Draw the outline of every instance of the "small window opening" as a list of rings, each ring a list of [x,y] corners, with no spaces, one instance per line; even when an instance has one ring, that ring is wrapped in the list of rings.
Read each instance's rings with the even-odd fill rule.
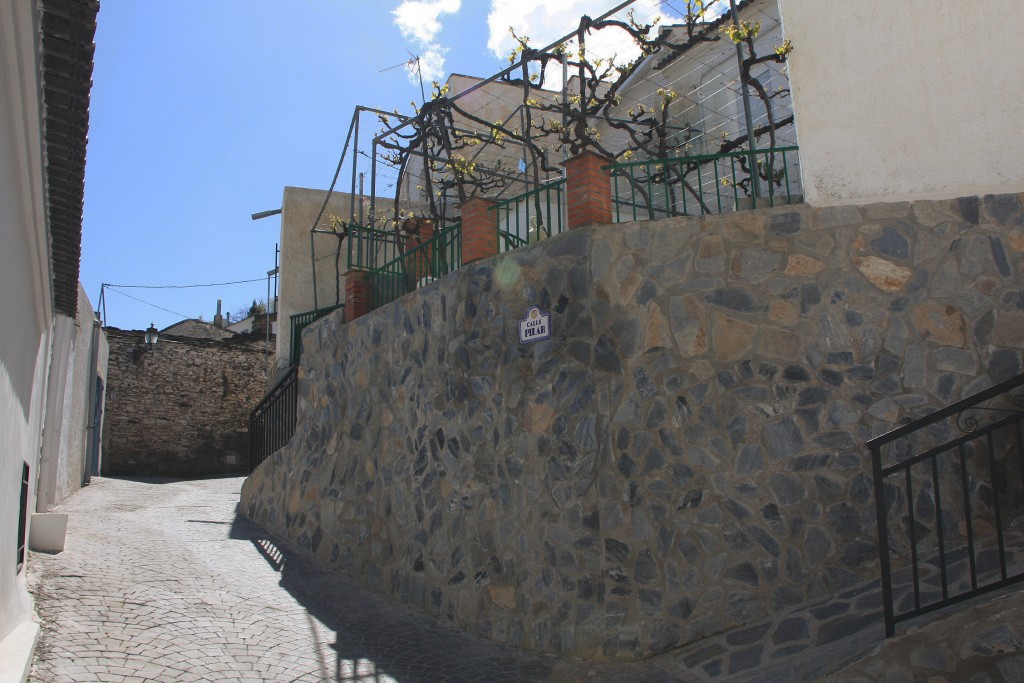
[[[16,572],[20,573],[25,561],[26,537],[28,514],[29,480],[29,464],[23,463],[20,500]]]

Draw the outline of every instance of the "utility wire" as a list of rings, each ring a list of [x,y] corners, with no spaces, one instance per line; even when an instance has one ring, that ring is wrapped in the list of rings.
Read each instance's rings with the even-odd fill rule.
[[[130,295],[126,293],[114,290],[116,293],[144,304],[175,315],[185,319],[190,319],[192,316],[187,315],[176,312],[151,303]]]
[[[257,282],[262,282],[266,280],[266,276],[260,278],[245,280],[228,282],[204,284],[176,285],[125,285],[105,283],[103,286],[107,288],[132,288],[155,289],[176,289],[191,288],[214,287]]]

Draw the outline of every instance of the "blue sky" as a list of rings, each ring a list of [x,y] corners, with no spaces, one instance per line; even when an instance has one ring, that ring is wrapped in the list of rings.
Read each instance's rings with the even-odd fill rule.
[[[423,0],[359,2],[352,0],[175,0],[103,0],[98,21],[87,159],[81,279],[92,302],[97,306],[101,282],[123,285],[189,285],[265,278],[255,283],[210,288],[106,290],[106,324],[126,329],[164,327],[184,317],[213,317],[218,298],[231,313],[266,295],[265,273],[273,266],[280,225],[278,216],[252,222],[251,213],[280,207],[284,186],[325,188],[330,184],[355,105],[407,111],[411,100],[419,100],[419,87],[404,67],[380,71],[408,60],[410,52],[421,56],[429,95],[430,80],[442,81],[452,72],[488,76],[507,66],[508,26],[513,23],[539,47],[572,30],[583,12],[595,16],[615,5],[609,0]],[[640,0],[637,16],[671,13],[671,5],[653,0]]]

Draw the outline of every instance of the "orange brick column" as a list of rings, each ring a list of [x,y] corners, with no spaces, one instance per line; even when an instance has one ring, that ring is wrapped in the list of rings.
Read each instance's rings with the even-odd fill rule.
[[[492,200],[481,197],[474,197],[461,204],[462,256],[463,265],[497,255],[498,241],[498,218],[497,211],[489,210],[497,203]]]
[[[366,271],[352,270],[345,273],[345,321],[348,322],[364,315],[369,312],[370,284],[369,275]]]
[[[569,229],[592,225],[610,224],[612,220],[612,205],[609,172],[601,167],[611,163],[611,159],[591,151],[586,151],[561,163],[566,170],[567,204],[567,221]]]

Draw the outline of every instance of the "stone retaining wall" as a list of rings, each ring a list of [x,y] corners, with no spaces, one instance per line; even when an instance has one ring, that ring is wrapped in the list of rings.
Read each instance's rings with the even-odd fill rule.
[[[248,413],[262,397],[267,374],[266,343],[263,335],[238,335],[218,340],[161,335],[153,348],[146,347],[143,332],[106,328],[110,346],[104,438],[103,475],[124,475],[194,477],[248,471]]]
[[[640,658],[741,626],[877,578],[872,487],[865,439],[1019,372],[1024,341],[1024,209],[1020,195],[823,209],[804,206],[581,229],[471,266],[346,325],[332,315],[305,331],[298,434],[245,481],[242,509],[246,515],[393,597],[486,637],[518,647],[595,657]],[[551,340],[519,344],[517,323],[534,304],[551,314]]]

